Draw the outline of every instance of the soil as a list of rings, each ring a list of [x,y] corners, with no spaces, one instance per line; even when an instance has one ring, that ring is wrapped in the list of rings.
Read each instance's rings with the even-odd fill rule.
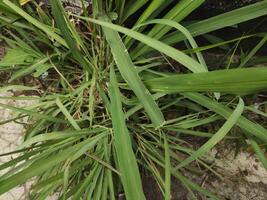
[[[201,9],[206,10],[208,10],[210,14],[218,14],[229,11],[246,6],[260,1],[261,0],[206,0]]]
[[[163,200],[164,198],[161,192],[158,187],[157,183],[156,182],[151,176],[144,176],[143,179],[143,186],[145,195],[147,200]],[[187,200],[187,196],[188,192],[178,180],[173,178],[172,180],[171,187],[172,196],[172,200]]]
[[[228,145],[222,144],[211,151],[210,154],[214,158],[214,167],[218,173],[222,175],[223,179],[215,178],[207,179],[205,187],[216,193],[226,200],[265,200],[267,196],[267,172],[255,154],[251,153],[245,148],[236,155],[234,154],[236,153],[233,149],[233,147],[227,148]]]

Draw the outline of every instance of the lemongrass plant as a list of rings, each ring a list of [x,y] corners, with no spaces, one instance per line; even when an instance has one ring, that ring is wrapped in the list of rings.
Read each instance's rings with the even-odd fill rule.
[[[189,198],[196,199],[201,195],[213,199],[221,199],[217,195],[193,182],[183,172],[202,174],[203,167],[217,174],[207,162],[208,158],[206,153],[222,140],[236,141],[243,140],[247,145],[252,147],[266,169],[267,163],[263,148],[267,141],[267,130],[260,124],[250,120],[243,114],[250,106],[244,103],[245,96],[267,91],[267,67],[253,67],[250,62],[266,40],[266,33],[247,35],[228,41],[222,41],[205,46],[199,47],[194,36],[204,36],[213,31],[238,24],[256,18],[267,15],[267,0],[257,3],[203,20],[187,21],[187,17],[202,4],[205,0],[183,0],[177,1],[149,0],[127,1],[123,0],[107,1],[92,0],[90,9],[81,1],[82,14],[78,15],[65,11],[60,0],[51,0],[49,5],[41,5],[34,1],[20,1],[2,0],[0,4],[0,22],[1,40],[5,43],[7,50],[5,57],[0,61],[0,70],[6,72],[8,81],[2,85],[1,92],[10,90],[25,91],[32,90],[36,97],[4,97],[12,99],[38,99],[36,105],[26,108],[17,108],[10,105],[0,104],[3,108],[12,110],[18,115],[1,124],[29,116],[31,123],[26,128],[23,142],[16,151],[7,153],[0,156],[15,155],[14,159],[0,165],[0,170],[8,170],[0,178],[0,195],[29,180],[34,180],[27,198],[39,200],[46,199],[52,194],[56,193],[59,199],[117,199],[119,193],[124,193],[127,200],[141,200],[146,198],[142,184],[143,173],[148,173],[153,177],[165,200],[172,198],[171,177],[176,178],[188,191]],[[231,44],[250,37],[262,38],[259,44],[244,56],[239,66],[219,66],[211,72],[202,52]],[[186,137],[201,138],[205,141],[196,151]],[[29,77],[40,83],[36,85],[22,85],[21,80],[25,77]],[[173,44],[181,44],[186,42],[188,49],[175,48]],[[204,128],[211,124],[219,124],[220,128],[209,129]],[[263,112],[258,113],[267,119]]]

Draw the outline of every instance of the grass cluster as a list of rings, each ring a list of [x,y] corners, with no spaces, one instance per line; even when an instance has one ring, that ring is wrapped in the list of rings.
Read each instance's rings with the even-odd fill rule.
[[[206,153],[223,139],[252,147],[267,170],[267,161],[264,155],[267,139],[267,130],[261,125],[249,119],[243,114],[250,112],[266,119],[266,113],[260,109],[267,103],[261,103],[258,110],[244,101],[245,95],[254,95],[267,90],[267,68],[262,66],[253,67],[253,59],[258,50],[265,44],[267,37],[266,33],[250,34],[228,41],[224,41],[211,34],[213,31],[232,26],[238,29],[238,24],[267,14],[267,1],[263,1],[203,20],[189,21],[187,17],[202,4],[205,0],[182,0],[178,1],[150,0],[127,1],[123,0],[94,0],[88,9],[81,0],[82,14],[78,15],[65,11],[60,0],[51,0],[49,5],[42,6],[35,1],[23,1],[23,6],[19,1],[4,0],[0,2],[0,38],[7,47],[7,53],[0,63],[0,70],[6,74],[8,81],[1,86],[0,92],[11,90],[30,92],[36,96],[10,97],[0,97],[12,99],[37,99],[38,103],[28,108],[18,108],[0,103],[1,107],[15,111],[18,115],[1,123],[2,124],[28,116],[31,123],[27,124],[24,140],[17,150],[0,156],[17,155],[14,159],[0,166],[0,170],[9,170],[0,177],[0,195],[34,177],[34,183],[30,190],[29,199],[43,200],[53,193],[58,193],[58,199],[116,199],[119,193],[124,192],[127,200],[145,199],[142,184],[142,174],[149,173],[155,180],[165,200],[171,199],[171,178],[176,178],[187,189],[191,199],[198,199],[199,195],[214,199],[220,199],[216,195],[193,182],[183,174],[187,171],[201,175],[207,171],[217,174],[208,162],[209,158]],[[210,72],[203,53],[208,50],[220,48],[225,52],[234,54],[236,49],[229,49],[230,45],[252,37],[260,40],[256,47],[247,52],[243,52],[239,64],[229,62]],[[210,45],[199,47],[195,39],[197,36],[210,39]],[[20,84],[25,78],[33,80],[35,84]],[[192,138],[205,142],[197,145],[191,144]]]

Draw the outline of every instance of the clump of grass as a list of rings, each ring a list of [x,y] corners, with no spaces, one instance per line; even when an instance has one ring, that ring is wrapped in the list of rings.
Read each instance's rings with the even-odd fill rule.
[[[201,5],[205,0],[186,1],[182,0],[170,7],[165,1],[92,1],[92,8],[90,12],[84,6],[82,16],[65,12],[60,0],[50,1],[50,6],[40,6],[34,1],[21,5],[17,1],[2,0],[0,4],[1,39],[6,43],[8,50],[6,55],[0,62],[1,71],[11,72],[9,83],[0,90],[36,90],[39,95],[37,104],[30,108],[18,108],[8,105],[0,104],[4,108],[13,110],[19,114],[10,121],[29,116],[34,123],[28,126],[25,133],[24,141],[17,150],[3,155],[17,155],[14,159],[0,166],[0,170],[9,169],[0,179],[0,195],[34,177],[34,183],[29,194],[31,199],[45,199],[53,193],[59,193],[59,199],[116,199],[117,193],[124,192],[127,199],[145,199],[141,179],[142,170],[152,174],[165,199],[171,199],[171,177],[178,179],[189,192],[193,200],[200,194],[215,199],[220,199],[215,194],[197,185],[184,175],[185,170],[195,173],[202,173],[200,166],[212,171],[212,167],[207,164],[207,152],[223,139],[236,140],[243,140],[252,147],[266,168],[267,163],[262,146],[267,142],[266,129],[258,123],[251,121],[242,114],[247,108],[243,101],[244,95],[256,94],[267,89],[267,72],[265,67],[250,67],[249,61],[266,40],[265,34],[255,34],[199,48],[193,36],[202,36],[215,30],[250,20],[267,14],[267,2],[264,1],[201,21],[189,22],[187,26],[182,26],[183,20]],[[224,65],[211,73],[202,54],[203,51],[228,44],[249,37],[262,37],[261,42],[245,56],[239,67],[228,70]],[[184,136],[191,136],[205,139],[205,143],[195,151]],[[23,86],[19,84],[21,79],[26,76],[38,80],[43,87]],[[143,10],[134,22],[134,27],[126,27],[127,22],[135,12]],[[218,130],[203,131],[207,125],[224,122]],[[188,49],[180,50],[170,45],[184,42],[188,45]],[[243,131],[234,137],[230,135],[235,125]],[[174,69],[178,67],[184,72],[178,74]],[[175,116],[168,117],[171,111]],[[15,99],[20,97],[9,97]]]

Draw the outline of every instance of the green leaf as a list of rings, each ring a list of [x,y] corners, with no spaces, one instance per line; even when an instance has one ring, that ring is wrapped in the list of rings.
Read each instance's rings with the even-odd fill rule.
[[[86,70],[91,73],[92,69],[89,62],[87,62],[80,49],[79,48],[83,49],[83,50],[87,51],[87,50],[78,34],[73,26],[69,20],[60,1],[50,1],[54,17],[57,24],[60,30],[62,35],[71,51],[73,56],[80,65]]]
[[[264,152],[255,140],[251,139],[249,139],[249,142],[254,150],[256,154],[266,170],[267,170],[267,160]]]
[[[122,22],[126,20],[127,18],[133,14],[145,4],[149,1],[147,0],[140,0],[136,1],[129,1],[126,6],[125,9],[124,13],[123,14],[123,20]]]
[[[37,78],[38,77],[40,77],[43,73],[47,72],[50,68],[54,68],[53,67],[50,63],[45,63],[42,65],[37,66],[34,73],[33,72],[33,76]]]
[[[135,39],[140,41],[145,44],[170,57],[174,59],[176,61],[180,63],[187,68],[193,72],[203,72],[203,69],[201,65],[196,61],[182,52],[158,40],[152,38],[140,33],[111,23],[90,18],[86,17],[76,16],[87,21],[89,21],[100,25],[107,28],[112,29],[125,34]],[[125,47],[122,48],[125,49]]]
[[[165,157],[165,195],[164,193],[165,200],[170,200],[171,198],[171,164],[170,155],[170,151],[167,138],[168,137],[164,136],[164,141]]]
[[[47,25],[42,23],[36,19],[34,18],[24,11],[19,7],[8,0],[3,0],[3,3],[18,14],[22,17],[24,18],[30,23],[37,27],[43,31],[49,36],[52,38],[50,39],[54,39],[62,45],[67,47],[67,45],[65,41],[55,32],[55,29]]]
[[[148,25],[156,23],[155,24],[167,25],[167,27],[171,27],[175,28],[183,34],[186,38],[190,44],[193,49],[197,49],[198,47],[198,46],[195,40],[192,36],[190,32],[184,27],[178,23],[170,20],[164,19],[154,19],[156,20],[151,20],[145,23],[143,23],[137,26],[137,28],[140,26]],[[197,51],[194,52],[196,53],[199,63],[200,61],[201,66],[199,66],[200,70],[202,67],[202,71],[206,71],[208,70],[204,59],[201,53]],[[197,65],[199,65],[198,62]]]
[[[243,58],[239,66],[240,67],[244,67],[249,60],[255,55],[262,46],[264,46],[264,45],[267,41],[267,35],[265,35],[261,40],[249,53],[245,58]]]
[[[84,191],[87,190],[88,186],[93,180],[96,176],[96,174],[99,174],[101,170],[102,170],[100,165],[99,164],[95,164],[92,168],[89,174],[84,179],[81,183],[77,189],[77,192],[76,190],[74,196],[73,194],[73,199],[80,199]]]
[[[25,182],[29,179],[35,176],[39,175],[54,166],[66,160],[70,157],[76,152],[85,146],[87,146],[87,150],[89,150],[89,148],[93,148],[98,141],[103,138],[106,134],[99,134],[96,136],[88,139],[81,142],[80,143],[70,147],[52,156],[44,157],[45,158],[42,157],[34,162],[29,166],[21,171],[5,179],[0,181],[0,195],[8,191],[16,186],[21,184]]]
[[[16,49],[11,49],[7,51],[7,53],[4,57],[0,62],[0,67],[6,66],[10,66],[20,64],[25,64],[33,58],[29,53],[20,48],[14,48]]]
[[[165,6],[172,2],[167,2],[164,0],[153,0],[145,10],[146,11],[143,11],[141,15],[138,19],[133,27],[135,27],[139,24],[145,21],[150,17],[153,17],[151,16],[155,11],[159,11],[161,9]],[[125,45],[128,49],[130,48],[134,41],[130,37],[126,37],[124,41]],[[143,27],[141,29],[142,31],[145,28]],[[139,27],[137,30],[141,30],[140,29]],[[165,4],[162,3],[166,2],[165,3]]]
[[[165,19],[172,20],[172,21],[179,22],[187,16],[193,11],[201,5],[206,0],[196,0],[192,1],[186,0],[182,0],[177,3],[174,6],[164,17],[161,18]],[[157,24],[156,26],[152,28],[150,32],[147,35],[157,40],[161,39],[163,36],[171,30],[171,26],[166,26],[162,24]],[[145,46],[141,42],[135,49],[132,54],[133,58],[134,59],[141,55],[145,53],[149,47]]]
[[[115,4],[117,12],[119,17],[119,21],[122,21],[122,19],[125,7],[125,0],[115,0]]]
[[[267,14],[267,1],[262,1],[257,3],[244,7],[225,13],[194,23],[186,27],[190,32],[192,36],[196,36],[211,32],[220,29],[250,20]],[[173,44],[181,41],[185,39],[185,38],[181,33],[177,32],[172,32],[174,33],[167,34],[163,39],[164,42],[168,44]]]
[[[59,98],[57,98],[56,101],[56,103],[59,108],[64,115],[73,127],[75,130],[81,130],[81,129],[77,123],[74,119],[69,112],[61,102]]]
[[[122,110],[121,96],[115,74],[113,69],[111,69],[110,76],[111,85],[110,86],[110,92],[109,90],[111,101],[111,113],[113,129],[115,146],[116,153],[118,161],[118,166],[121,174],[121,178],[124,190],[126,194],[126,198],[129,200],[144,200],[145,198],[143,192],[140,175],[136,159],[133,151],[132,146],[131,138],[125,123],[124,114]]]
[[[203,95],[196,93],[182,93],[182,95],[191,100],[209,109],[222,116],[226,119],[228,119],[233,111],[229,108],[220,103],[213,100]],[[267,142],[267,130],[263,127],[257,123],[253,122],[242,116],[237,120],[237,125],[245,131],[256,137],[261,140],[265,143]]]
[[[104,129],[100,128],[96,129],[94,129],[92,130],[88,129],[76,130],[55,131],[50,133],[40,134],[31,138],[28,139],[21,144],[18,148],[19,149],[21,149],[31,145],[35,143],[48,141],[51,140],[60,140],[71,137],[80,137],[93,134],[95,133],[99,133],[104,131]]]
[[[123,78],[125,79],[129,86],[134,92],[139,100],[143,105],[146,111],[152,122],[155,126],[157,128],[162,126],[164,122],[164,117],[155,101],[153,100],[152,96],[146,88],[142,82],[134,65],[129,55],[127,50],[122,42],[120,37],[118,33],[115,31],[109,28],[103,27],[103,30],[105,34],[105,36],[110,46],[114,59],[119,70]],[[109,24],[111,23],[106,23]]]
[[[198,73],[192,74],[183,74],[171,75],[166,77],[151,79],[144,82],[150,91],[156,92],[167,93],[192,92],[224,92],[224,93],[241,95],[260,92],[261,91],[267,91],[267,67],[259,67],[257,68],[234,69],[226,70],[220,70],[209,72]]]
[[[153,0],[142,14],[138,19],[136,23],[136,25],[137,25],[147,20],[154,12],[155,11],[161,7],[164,2],[164,0]]]
[[[44,119],[51,122],[60,123],[66,123],[66,121],[61,119],[56,118],[48,115],[42,114],[39,113],[34,111],[22,108],[20,108],[4,104],[0,103],[0,107],[4,107],[3,108],[12,110],[19,113],[26,114],[30,116],[36,117],[36,118],[40,119]]]
[[[237,106],[233,113],[232,113],[224,124],[210,139],[189,157],[184,160],[175,168],[176,170],[181,168],[185,166],[202,156],[223,139],[226,135],[232,128],[237,122],[241,115],[244,109],[244,103],[242,99],[240,98]]]
[[[48,57],[44,57],[46,58],[42,58],[38,59],[34,62],[30,66],[22,67],[23,68],[19,70],[12,74],[12,75],[9,81],[10,82],[14,81],[14,80],[26,75],[30,74],[31,73],[38,68],[43,66],[49,59]]]

